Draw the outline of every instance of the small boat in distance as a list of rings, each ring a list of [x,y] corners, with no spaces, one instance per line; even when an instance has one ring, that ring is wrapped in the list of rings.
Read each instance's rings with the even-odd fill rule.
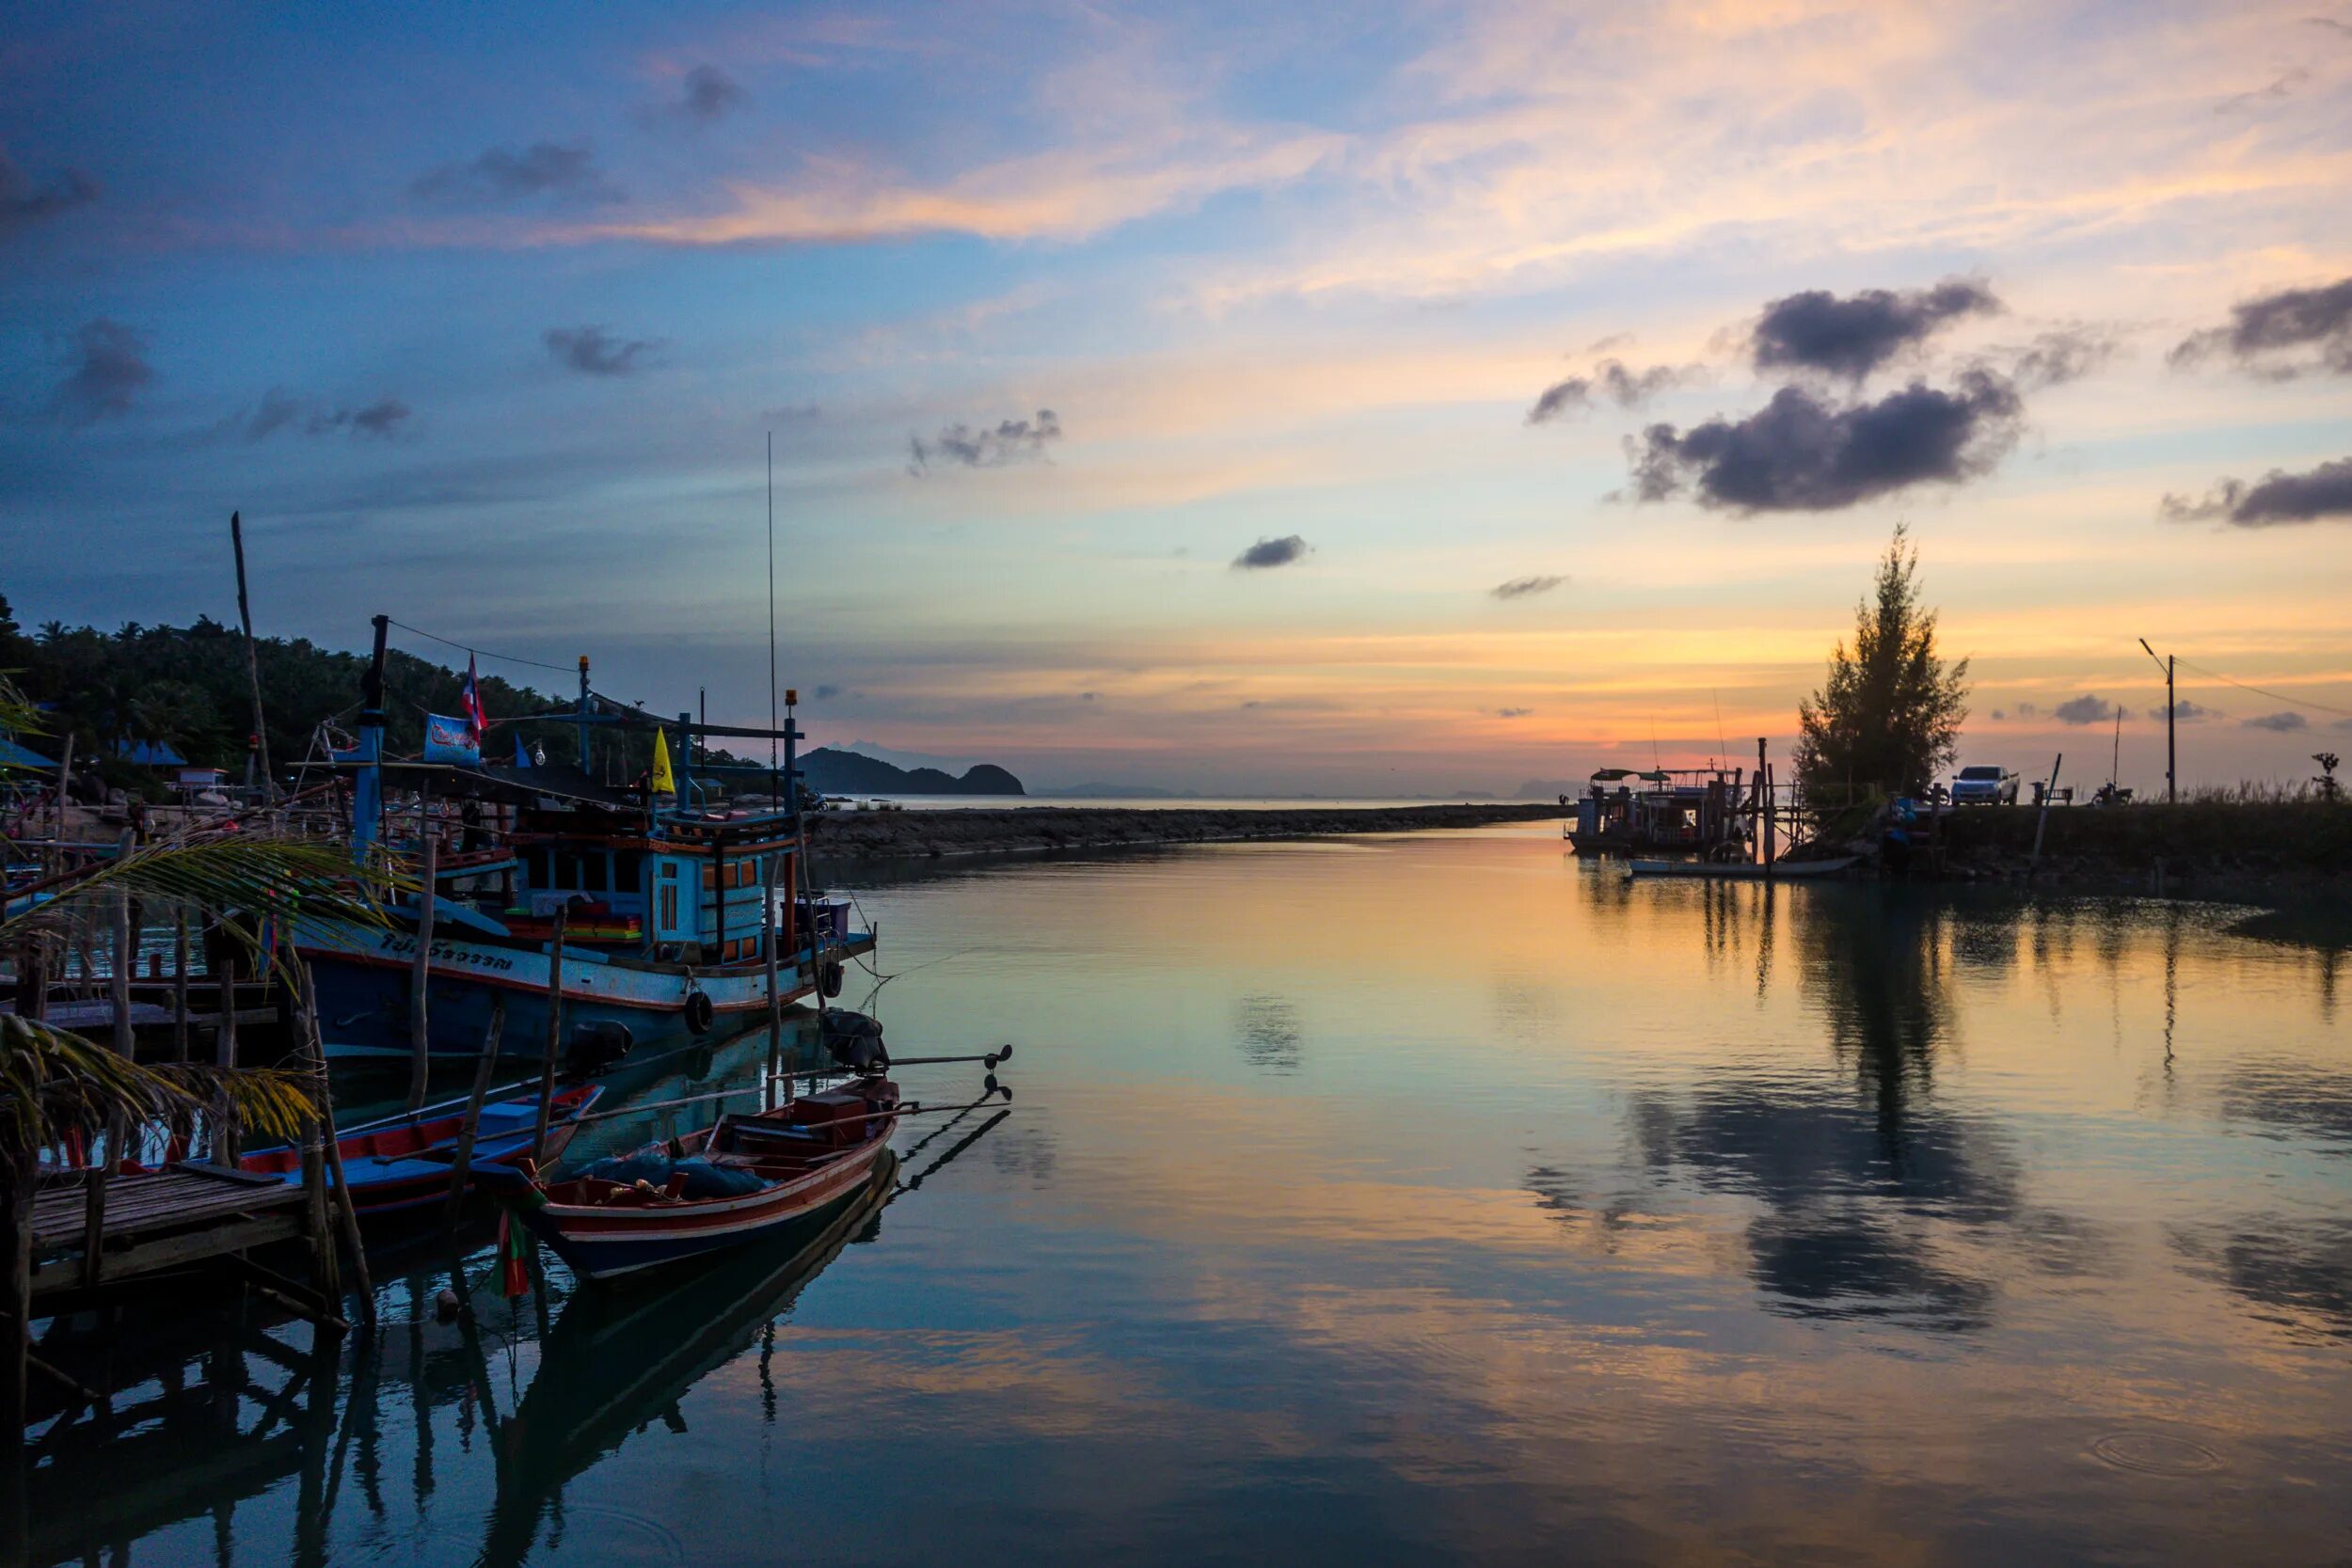
[[[900,1111],[898,1086],[886,1077],[867,1074],[822,1093],[803,1096],[768,1112],[724,1115],[709,1128],[596,1163],[567,1180],[545,1182],[527,1162],[502,1182],[502,1194],[523,1225],[583,1278],[602,1280],[709,1254],[775,1234],[847,1201],[866,1189]]]
[[[440,1202],[448,1196],[456,1150],[467,1120],[469,1100],[458,1099],[380,1118],[338,1132],[338,1147],[354,1210],[363,1219]],[[485,1100],[469,1162],[474,1172],[514,1165],[531,1156],[537,1130],[537,1087],[516,1085]],[[582,1119],[602,1096],[602,1085],[588,1085],[559,1091],[550,1102],[548,1148],[542,1158],[550,1165],[570,1143]],[[299,1184],[302,1156],[297,1147],[278,1146],[245,1153],[237,1162],[240,1170]]]
[[[1595,771],[1583,795],[1561,797],[1561,804],[1576,814],[1563,832],[1580,854],[1597,852],[1688,852],[1720,859],[1748,855],[1757,799],[1742,768],[1636,769],[1607,768]]]
[[[1847,855],[1821,859],[1803,860],[1780,859],[1772,863],[1646,860],[1633,860],[1628,865],[1628,879],[1678,879],[1766,881],[1836,879],[1860,863],[1860,856]]]

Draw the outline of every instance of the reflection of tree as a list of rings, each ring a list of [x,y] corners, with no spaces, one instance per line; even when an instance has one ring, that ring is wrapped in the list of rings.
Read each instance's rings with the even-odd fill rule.
[[[1828,1023],[1832,1046],[1874,1106],[1883,1156],[1898,1172],[1913,1150],[1904,1125],[1910,1101],[1931,1089],[1935,1054],[1951,1032],[1953,1011],[1943,958],[1943,928],[1949,916],[1947,905],[1899,890],[1856,889],[1857,896],[1799,900],[1794,917],[1805,990]]]

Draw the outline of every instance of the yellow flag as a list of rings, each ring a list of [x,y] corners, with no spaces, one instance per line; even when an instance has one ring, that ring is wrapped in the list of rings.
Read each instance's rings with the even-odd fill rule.
[[[675,795],[676,790],[664,733],[657,729],[650,773],[649,791],[654,794]]]

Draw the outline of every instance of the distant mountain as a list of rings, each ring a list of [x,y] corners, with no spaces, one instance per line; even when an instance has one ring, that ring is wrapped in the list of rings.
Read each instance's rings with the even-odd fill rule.
[[[1099,799],[1165,800],[1184,798],[1183,792],[1155,786],[1095,782],[1054,788],[1041,788],[1029,792],[1037,798],[1073,799],[1077,798]]]
[[[1525,800],[1552,800],[1563,794],[1574,796],[1581,793],[1585,787],[1585,781],[1563,779],[1556,780],[1530,779],[1520,784],[1515,794],[1515,799]]]
[[[959,777],[933,768],[902,768],[885,761],[834,748],[821,748],[801,756],[800,766],[810,786],[821,793],[857,795],[934,795],[1024,796],[1025,792],[1020,781],[1005,768],[986,764],[974,766]]]

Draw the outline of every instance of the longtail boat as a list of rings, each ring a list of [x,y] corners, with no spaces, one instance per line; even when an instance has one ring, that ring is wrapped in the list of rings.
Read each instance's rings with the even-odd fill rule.
[[[338,1146],[356,1212],[364,1218],[441,1202],[449,1194],[456,1148],[463,1134],[469,1101],[459,1099],[339,1130]],[[477,1171],[511,1166],[532,1156],[537,1119],[537,1089],[532,1087],[485,1099],[469,1164]],[[561,1091],[551,1100],[547,1164],[560,1157],[604,1090],[591,1084]],[[301,1150],[289,1145],[250,1151],[238,1160],[240,1169],[297,1183],[301,1179]]]
[[[566,1180],[548,1182],[526,1163],[517,1167],[525,1180],[502,1181],[501,1191],[522,1223],[583,1278],[602,1280],[716,1252],[771,1236],[845,1202],[866,1186],[897,1121],[900,1102],[896,1084],[877,1074],[756,1114],[727,1114],[707,1128],[597,1163]]]
[[[564,1029],[553,1046],[568,1068],[593,1071],[647,1045],[674,1046],[766,1015],[772,987],[782,1001],[840,993],[846,963],[874,949],[872,933],[851,929],[851,904],[807,895],[796,745],[803,736],[787,711],[782,730],[744,729],[658,716],[592,691],[583,657],[577,707],[553,716],[576,730],[577,760],[484,761],[479,745],[407,762],[383,756],[384,618],[377,617],[376,658],[363,689],[358,745],[333,764],[351,777],[350,833],[359,859],[389,852],[403,869],[433,885],[392,908],[389,928],[310,919],[295,922],[296,948],[314,972],[328,1056],[409,1055],[421,942],[430,1054],[470,1057],[479,1053],[496,998],[506,1001],[501,1056],[533,1061],[548,1049],[548,1013],[560,984]],[[619,786],[592,773],[599,729],[655,734],[662,771]],[[785,746],[778,768],[715,760],[703,743],[712,736],[775,738]],[[387,787],[417,790],[416,808],[388,809]],[[751,784],[766,794],[732,801],[722,795],[730,783]],[[564,926],[560,974],[553,955],[558,916]]]

